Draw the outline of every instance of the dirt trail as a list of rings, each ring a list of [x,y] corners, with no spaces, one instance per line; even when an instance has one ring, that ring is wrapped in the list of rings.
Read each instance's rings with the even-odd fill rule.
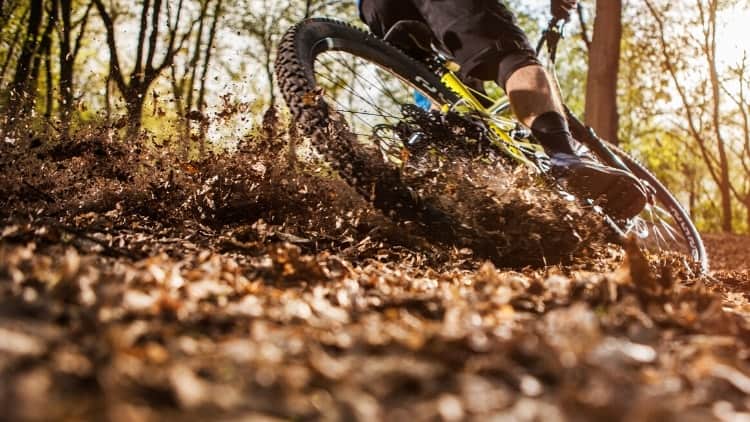
[[[283,139],[255,139],[230,156],[213,157],[200,163],[181,163],[168,153],[112,144],[97,136],[71,145],[48,149],[32,141],[0,146],[0,226],[0,410],[10,420],[274,420],[278,419],[447,420],[494,417],[503,420],[733,420],[750,417],[750,335],[746,237],[706,236],[715,273],[697,278],[674,258],[642,255],[633,245],[625,251],[598,238],[560,255],[564,265],[498,267],[532,250],[509,250],[502,261],[479,260],[468,250],[430,243],[404,226],[394,225],[333,176],[324,164],[298,162],[294,167],[283,158]],[[526,244],[550,231],[543,220],[532,230],[516,230],[510,240]]]

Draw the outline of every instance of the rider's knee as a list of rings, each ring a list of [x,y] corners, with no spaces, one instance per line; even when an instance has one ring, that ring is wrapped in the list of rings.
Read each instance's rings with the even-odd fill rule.
[[[501,58],[497,70],[497,80],[499,85],[505,89],[508,79],[518,70],[524,67],[532,65],[542,65],[535,55],[525,51],[521,51],[508,54]]]

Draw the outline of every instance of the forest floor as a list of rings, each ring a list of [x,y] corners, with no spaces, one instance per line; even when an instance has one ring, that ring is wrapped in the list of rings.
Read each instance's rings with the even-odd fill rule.
[[[674,256],[646,256],[632,243],[625,250],[602,239],[589,240],[544,265],[512,265],[513,258],[540,251],[508,249],[504,259],[487,261],[466,249],[430,243],[380,214],[322,166],[290,161],[276,143],[262,140],[240,146],[238,152],[191,163],[181,162],[168,152],[111,142],[95,134],[76,142],[49,146],[35,138],[5,142],[0,146],[0,412],[6,420],[110,420],[114,421],[209,420],[455,420],[492,417],[498,420],[545,421],[750,420],[750,237],[705,235],[712,262],[712,274],[698,276]],[[554,222],[537,218],[536,227],[512,231],[507,245],[543,243]],[[533,195],[508,215],[537,215],[526,205],[541,201]]]

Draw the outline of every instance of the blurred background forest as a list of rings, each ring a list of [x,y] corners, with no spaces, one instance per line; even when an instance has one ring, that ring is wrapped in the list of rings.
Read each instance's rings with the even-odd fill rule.
[[[186,160],[194,160],[213,152],[228,151],[259,128],[267,111],[285,108],[275,85],[273,66],[277,42],[290,25],[309,16],[329,16],[359,24],[354,0],[0,0],[0,141],[13,144],[22,140],[51,143],[104,135],[129,143],[140,139],[155,147],[169,148]],[[750,34],[750,1],[744,0],[601,0],[585,0],[570,26],[558,68],[567,103],[603,136],[619,142],[648,165],[674,191],[703,231],[749,232],[750,228]],[[508,5],[518,13],[520,22],[534,41],[548,18],[548,1],[508,0]]]

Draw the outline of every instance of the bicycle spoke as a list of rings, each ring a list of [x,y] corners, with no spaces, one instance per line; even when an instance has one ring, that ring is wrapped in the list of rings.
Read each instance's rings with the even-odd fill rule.
[[[399,119],[402,117],[398,116],[390,115],[386,116],[381,114],[371,113],[361,111],[357,111],[342,109],[335,109],[335,111],[344,113],[355,114],[360,114],[368,116],[387,117],[394,119]]]
[[[348,87],[343,87],[347,91],[352,95],[355,96],[373,107],[378,109],[379,114],[375,113],[370,113],[359,111],[355,112],[351,111],[348,112],[372,116],[376,116],[386,118],[397,119],[397,120],[401,118],[401,116],[397,116],[392,114],[378,105],[374,103],[368,101],[362,97],[357,94],[354,90]],[[346,106],[336,99],[336,103],[345,108]]]
[[[679,242],[678,238],[674,235],[678,235],[677,233],[672,226],[662,219],[660,219],[659,222],[660,224],[675,242]]]
[[[349,87],[350,84],[344,81],[338,83],[333,81],[328,77],[323,75],[319,75],[330,81],[334,82],[335,86],[349,90],[350,94],[355,94],[355,91]],[[329,75],[335,75],[339,73],[331,68],[329,64],[324,61],[318,61],[317,64],[321,65],[327,70]],[[368,91],[365,90],[365,93],[368,94],[368,99],[361,98],[372,105],[375,105],[375,100],[370,96]],[[357,73],[352,69],[349,71],[354,75]],[[346,67],[348,67],[342,64],[344,63],[336,62]]]
[[[358,115],[361,113],[355,113],[355,117],[361,121],[366,126],[372,128],[373,126],[362,117]],[[343,103],[342,105],[338,100],[335,99],[331,99],[337,104],[343,107]]]
[[[385,109],[381,114],[363,112],[361,111],[346,111],[350,114],[353,114],[368,127],[373,127],[374,125],[369,122],[359,115],[364,115],[381,117],[386,118],[399,119],[399,116],[394,116],[390,114],[383,114],[386,113]],[[331,97],[331,100],[341,107],[347,107],[336,99]]]
[[[376,108],[383,113],[389,113],[385,110],[384,110],[379,106],[373,102],[371,102],[357,94],[354,90],[347,85],[342,84],[340,87],[361,99],[364,102]],[[337,83],[325,75],[319,75],[323,79],[335,83]],[[344,105],[337,101],[342,107],[346,107]]]
[[[416,89],[400,78],[394,75],[389,71],[374,64],[348,55],[340,51],[326,53],[318,57],[316,65],[319,69],[316,76],[324,90],[324,96],[332,110],[344,116],[350,127],[350,132],[358,138],[374,142],[386,160],[400,162],[404,142],[394,131],[380,131],[376,128],[382,125],[386,128],[392,128],[404,118],[402,111],[403,105],[412,103],[411,93]]]
[[[379,76],[378,80],[381,82],[379,87],[374,84],[370,81],[364,78],[362,79],[369,84],[374,88],[380,92],[381,92],[385,91],[390,99],[391,99],[395,102],[399,102],[400,101],[395,98],[395,96],[391,90],[386,87],[385,86],[382,82],[382,77]],[[375,72],[379,74],[383,72],[376,69]],[[346,67],[348,66],[344,63],[342,63],[343,66]],[[349,69],[353,71],[351,68]]]
[[[385,93],[387,98],[391,99],[395,103],[401,103],[395,96],[392,91],[385,86],[380,75],[381,71],[375,70],[378,74],[378,79],[380,83],[380,86],[375,85],[374,83],[366,78],[353,77],[351,82],[346,84],[342,84],[341,87],[348,90],[352,94],[357,95],[359,98],[373,106],[377,107],[381,109],[376,100],[369,95],[369,90],[363,89],[369,98],[369,100],[362,97],[356,94],[355,90],[349,87],[354,80],[359,81],[364,81],[378,92]],[[336,62],[352,73],[352,75],[356,75],[356,70],[344,62],[337,61]],[[334,70],[330,66],[323,62],[321,62],[328,72],[332,74],[336,74]]]
[[[371,95],[370,90],[363,87],[362,92],[367,95],[367,99],[357,95],[356,90],[353,88],[350,89],[350,94],[355,95],[362,100],[367,103],[379,109],[383,113],[387,112],[380,106],[375,98]],[[378,88],[365,79],[363,79],[377,90]],[[353,76],[352,83],[354,80],[358,81],[361,79]],[[352,74],[356,76],[355,70],[351,69]],[[345,69],[349,67],[344,64]]]
[[[663,237],[660,230],[659,230],[658,226],[654,225],[651,225],[650,230],[650,231],[653,235],[654,239],[656,240],[657,246],[660,250],[661,249],[665,246],[662,246],[662,241],[664,241]],[[653,210],[650,207],[648,211],[651,217],[651,221],[655,220],[654,219],[654,215]]]

